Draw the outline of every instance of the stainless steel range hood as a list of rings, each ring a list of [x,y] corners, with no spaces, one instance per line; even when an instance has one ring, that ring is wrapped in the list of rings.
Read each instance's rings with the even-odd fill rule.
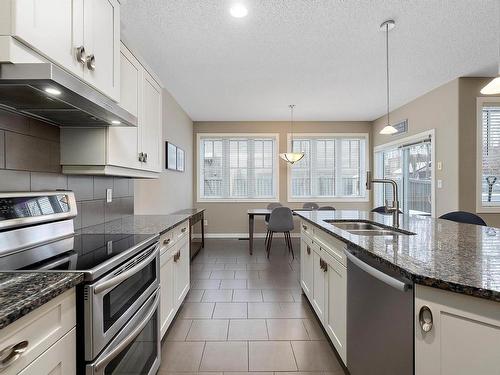
[[[122,108],[118,104],[61,68],[51,63],[29,63],[25,64],[0,64],[0,107],[8,110],[17,112],[59,126],[88,127],[126,126],[137,126],[137,118]]]

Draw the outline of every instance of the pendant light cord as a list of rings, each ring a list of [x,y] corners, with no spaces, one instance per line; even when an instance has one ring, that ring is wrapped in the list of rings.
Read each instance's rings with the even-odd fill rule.
[[[295,105],[291,104],[293,105],[289,105],[289,107],[291,111],[291,118],[290,125],[291,137],[290,142],[291,140],[291,152],[293,152],[293,127],[294,113],[294,109]]]
[[[386,26],[386,83],[387,103],[387,125],[390,126],[390,111],[389,113],[390,108],[390,104],[389,100],[390,96],[389,79],[389,25],[388,23],[384,26]]]

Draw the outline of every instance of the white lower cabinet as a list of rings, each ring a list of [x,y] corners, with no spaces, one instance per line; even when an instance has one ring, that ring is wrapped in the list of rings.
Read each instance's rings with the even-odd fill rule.
[[[313,268],[314,264],[313,259],[313,252],[310,246],[312,246],[308,237],[301,237],[301,252],[300,256],[301,268],[301,286],[303,290],[305,295],[309,298],[311,298],[312,287],[313,281]]]
[[[39,357],[23,370],[18,375],[76,375],[76,328],[74,328]]]
[[[323,254],[327,269],[326,274],[326,286],[327,284],[326,299],[327,303],[324,323],[325,329],[330,339],[337,350],[344,363],[346,363],[346,341],[347,313],[346,309],[347,299],[347,268],[340,263],[327,253]]]
[[[500,374],[500,304],[496,302],[438,289],[416,285],[415,294],[415,375],[487,375]],[[426,326],[427,332],[422,328],[420,320],[421,312],[423,323],[433,322]]]
[[[31,375],[59,374],[64,375],[71,375],[76,374],[76,338],[75,334],[76,314],[75,291],[71,289],[60,295],[9,325],[0,331],[0,350],[4,366],[0,371],[1,375],[12,375],[16,374]],[[21,346],[26,349],[22,355],[9,361],[5,361],[7,357],[15,348]]]
[[[190,288],[190,279],[189,226],[187,221],[186,221],[160,237],[161,250],[160,251],[160,316],[161,336],[163,337],[185,298]],[[178,228],[187,228],[183,231],[179,230]]]
[[[335,239],[331,238],[325,233],[304,223],[301,235],[301,273],[300,278],[302,288],[329,337],[344,363],[346,363],[347,309],[347,271],[344,250],[346,245]]]

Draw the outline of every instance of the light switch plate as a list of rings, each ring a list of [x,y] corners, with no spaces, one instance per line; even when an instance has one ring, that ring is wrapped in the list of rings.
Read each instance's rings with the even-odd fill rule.
[[[111,203],[112,201],[112,188],[108,188],[107,190],[106,188],[106,201],[107,203]]]
[[[437,188],[441,189],[443,184],[442,185],[442,180],[438,179],[437,182]]]
[[[442,162],[437,162],[437,170],[442,170]]]
[[[208,221],[206,218],[204,221],[204,226],[208,226]]]

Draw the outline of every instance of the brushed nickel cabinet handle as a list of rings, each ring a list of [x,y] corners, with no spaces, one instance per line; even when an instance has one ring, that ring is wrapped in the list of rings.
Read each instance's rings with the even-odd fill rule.
[[[323,263],[323,271],[326,272],[328,271],[328,262],[327,264],[324,260]]]
[[[307,254],[310,255],[311,254],[311,250],[309,246],[307,246]]]
[[[145,153],[141,152],[140,151],[138,159],[140,162],[144,162],[144,154]]]
[[[186,232],[187,228],[185,227],[181,229],[181,233],[182,233]]]
[[[307,230],[309,228],[305,225],[302,225],[303,230]]]
[[[84,46],[80,46],[76,48],[76,60],[79,62],[77,63],[85,64],[86,61],[85,50]]]
[[[86,57],[86,64],[87,68],[91,71],[95,71],[96,65],[96,61],[95,56],[94,54],[90,54],[90,55]]]
[[[26,340],[13,345],[7,347],[0,351],[0,370],[8,367],[18,360],[28,348],[29,342]]]
[[[164,239],[163,243],[164,245],[168,245],[170,243],[170,239],[168,238],[169,239]]]
[[[427,306],[422,306],[419,312],[419,323],[423,332],[428,332],[432,330],[433,326],[433,316],[431,311],[429,307]]]
[[[144,160],[142,161],[147,162],[148,156],[148,154],[146,153],[144,153]]]

